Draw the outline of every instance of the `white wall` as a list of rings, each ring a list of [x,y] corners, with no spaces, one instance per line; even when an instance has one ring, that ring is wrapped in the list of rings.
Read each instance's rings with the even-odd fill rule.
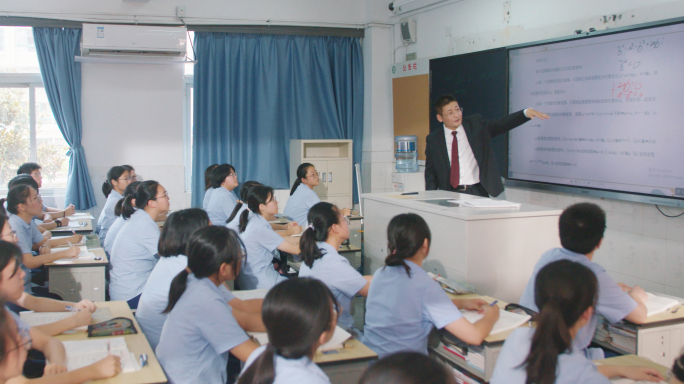
[[[434,9],[408,15],[417,21],[417,41],[405,51],[416,52],[418,58],[433,58],[484,50],[510,45],[570,35],[577,29],[595,28],[599,30],[684,16],[684,1],[650,0],[578,0],[571,2],[563,0],[510,0],[510,19],[505,18],[505,0],[464,0],[459,2],[449,1]],[[599,204],[607,213],[607,229],[604,241],[594,259],[606,268],[615,279],[630,284],[638,284],[650,290],[674,294],[684,297],[684,217],[667,218],[660,214],[653,205],[634,203],[605,199],[594,199],[559,193],[543,192],[520,188],[507,188],[505,193],[508,200],[561,208],[580,201],[589,201]],[[381,137],[387,133],[387,127],[375,124],[367,127],[372,129],[371,137]],[[622,18],[615,22],[603,23],[602,15],[622,14]],[[393,61],[404,61],[405,49],[399,48]],[[394,35],[395,47],[400,46],[399,31],[395,26]],[[663,207],[667,214],[678,214],[682,210]],[[386,113],[391,118],[391,108],[387,111],[373,111],[376,115]],[[385,84],[384,77],[377,81],[373,78],[373,85]],[[396,23],[400,17],[389,17],[390,22]],[[387,86],[385,93],[391,96],[391,86]]]
[[[94,211],[96,219],[106,200],[100,189],[111,165],[132,164],[141,180],[157,180],[166,188],[169,195],[172,209],[180,209],[189,206],[189,194],[185,194],[184,181],[185,174],[183,158],[183,67],[179,65],[150,65],[83,63],[82,68],[82,115],[83,133],[82,144],[85,150],[90,174],[99,205]]]

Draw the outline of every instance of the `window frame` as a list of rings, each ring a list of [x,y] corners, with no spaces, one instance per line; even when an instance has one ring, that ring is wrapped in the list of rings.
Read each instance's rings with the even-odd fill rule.
[[[193,91],[194,75],[184,75],[183,94],[183,126],[184,148],[185,183],[185,189],[188,194],[192,191],[192,146],[193,124],[192,119],[193,97]]]

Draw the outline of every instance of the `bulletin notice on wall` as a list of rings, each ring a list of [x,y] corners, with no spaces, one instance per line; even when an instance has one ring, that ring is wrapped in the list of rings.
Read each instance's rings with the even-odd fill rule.
[[[509,178],[558,184],[684,198],[684,24],[672,25],[580,39],[511,50],[509,60],[509,108],[511,112],[531,107],[552,117],[543,121],[535,119],[509,133]]]

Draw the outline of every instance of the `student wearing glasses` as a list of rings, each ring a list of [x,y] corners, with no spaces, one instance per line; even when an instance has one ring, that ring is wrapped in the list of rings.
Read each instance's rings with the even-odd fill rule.
[[[213,225],[226,225],[228,219],[231,215],[238,201],[236,195],[232,192],[238,185],[238,176],[233,166],[229,164],[221,164],[214,169],[211,173],[212,177],[212,185],[213,189],[207,203],[206,210]]]
[[[75,213],[75,209],[74,205],[70,205],[63,210],[57,208],[47,207],[44,203],[43,205],[44,216],[40,219],[47,223],[48,223],[55,219],[62,218],[73,215]],[[17,175],[26,174],[31,176],[36,182],[38,191],[42,186],[42,175],[41,171],[42,167],[36,163],[29,162],[21,165],[17,171]]]
[[[150,180],[140,183],[134,194],[125,197],[122,206],[121,215],[126,220],[119,232],[112,247],[109,291],[111,300],[123,300],[128,302],[130,308],[135,309],[149,276],[158,260],[158,244],[160,236],[160,230],[154,219],[169,210],[169,198],[166,189],[156,181]]]
[[[65,217],[61,217],[53,220],[50,215],[41,212],[41,214],[34,216],[33,219],[44,220],[41,222],[36,221],[36,224],[40,232],[49,238],[52,236],[48,231],[58,227],[68,225],[69,219]],[[27,185],[33,188],[39,193],[39,185],[33,177],[27,174],[22,174],[16,176],[9,181],[8,186],[8,190],[19,185]],[[45,204],[41,203],[44,210],[45,208]]]
[[[101,245],[105,243],[106,236],[109,229],[116,219],[115,210],[116,203],[123,198],[123,194],[126,187],[132,180],[129,171],[122,166],[113,166],[108,172],[107,179],[102,186],[102,192],[107,198],[105,205],[98,219],[97,226],[97,230]]]
[[[70,247],[62,251],[52,252],[51,247],[81,242],[82,235],[75,235],[53,240],[43,236],[38,229],[33,217],[42,213],[42,199],[33,187],[26,185],[16,185],[9,190],[6,199],[0,199],[0,213],[5,214],[4,210],[1,206],[7,201],[7,210],[11,214],[8,220],[12,230],[16,231],[17,243],[22,253],[22,260],[21,267],[26,274],[25,283],[25,290],[31,294],[31,270],[59,259],[77,257],[80,252],[78,247]],[[37,256],[33,256],[33,252],[38,252]]]
[[[283,213],[290,218],[304,227],[308,226],[307,219],[308,212],[313,206],[321,201],[317,194],[312,189],[320,184],[319,175],[312,163],[303,163],[297,169],[297,178],[292,187],[290,193],[290,197],[287,202]]]

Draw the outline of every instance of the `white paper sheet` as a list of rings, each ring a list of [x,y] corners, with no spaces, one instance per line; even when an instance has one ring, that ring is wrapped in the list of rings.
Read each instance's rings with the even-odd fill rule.
[[[352,335],[343,329],[337,326],[330,341],[319,347],[317,351],[325,351],[343,348],[343,343],[349,339]],[[253,337],[258,341],[260,345],[266,345],[269,341],[268,336],[266,332],[248,332],[249,335]]]
[[[121,357],[122,372],[133,372],[141,369],[134,354],[130,352],[123,337],[115,338],[103,338],[74,341],[64,341],[63,344],[66,351],[67,359],[67,370],[72,371],[90,365],[106,357],[110,354]],[[110,351],[108,353],[108,342]]]
[[[20,313],[20,318],[25,322],[31,326],[39,326],[59,321],[74,315],[78,312],[73,311],[61,312],[42,312],[24,311]],[[103,308],[99,308],[93,313],[92,318],[94,323],[97,323],[109,320],[113,318],[110,308],[105,307]],[[77,329],[86,330],[87,326],[80,327]]]
[[[261,299],[265,298],[266,294],[268,293],[269,289],[256,289],[253,290],[232,291],[232,294],[237,298],[244,300],[257,299]]]
[[[500,310],[500,315],[491,332],[490,335],[512,330],[524,324],[529,321],[531,317],[528,315],[522,315],[510,312],[504,310]],[[476,311],[467,311],[461,310],[462,314],[469,322],[474,323],[478,321],[484,317],[484,314],[481,314]]]

